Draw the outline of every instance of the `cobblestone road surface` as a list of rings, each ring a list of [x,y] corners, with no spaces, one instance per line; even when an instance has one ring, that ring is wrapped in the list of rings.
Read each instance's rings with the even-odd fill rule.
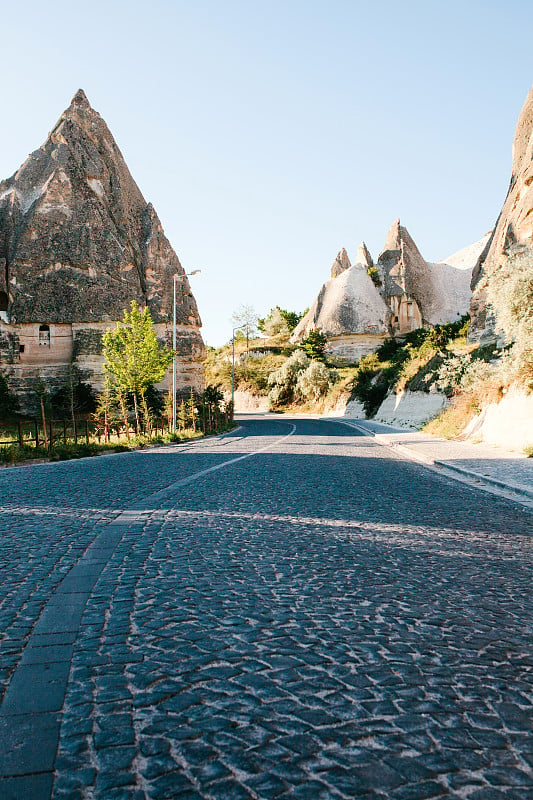
[[[0,472],[1,561],[0,788],[1,800],[164,800],[245,800],[279,798],[389,798],[396,800],[454,797],[478,800],[533,798],[532,671],[532,517],[523,508],[441,477],[397,455],[343,425],[325,421],[249,419],[232,436],[191,445]]]

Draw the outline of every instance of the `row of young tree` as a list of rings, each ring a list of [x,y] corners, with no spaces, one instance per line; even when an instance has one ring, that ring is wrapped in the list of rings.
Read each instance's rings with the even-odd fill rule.
[[[166,417],[170,428],[173,423],[173,400],[171,391],[163,398],[154,386],[163,379],[173,361],[176,352],[158,342],[152,319],[148,308],[140,309],[136,302],[132,301],[130,310],[126,310],[122,321],[103,335],[104,377],[104,387],[98,398],[95,415],[106,428],[109,420],[118,416],[123,420],[127,433],[129,429],[130,408],[133,409],[135,433],[152,434],[154,412]],[[224,407],[224,396],[217,386],[208,386],[200,396],[195,396],[191,388],[189,398],[180,400],[176,410],[176,425],[179,430],[201,427],[204,431],[218,428],[221,412],[227,415],[233,409]]]
[[[92,387],[83,381],[79,371],[73,366],[69,368],[66,382],[58,391],[51,393],[41,377],[36,376],[33,388],[39,417],[45,431],[48,419],[71,419],[74,426],[76,418],[89,416],[102,425],[107,438],[111,426],[121,425],[127,435],[145,433],[151,436],[155,420],[165,420],[169,430],[173,424],[173,408],[172,393],[163,394],[154,387],[165,377],[174,357],[174,351],[158,342],[148,307],[141,310],[134,300],[130,309],[125,311],[123,319],[103,334],[104,380],[103,390],[97,397]],[[224,404],[224,395],[217,386],[207,386],[203,393],[196,394],[191,390],[188,397],[178,398],[176,412],[176,427],[180,430],[187,428],[207,430],[215,429],[224,415],[225,422],[232,414],[231,404]],[[0,417],[6,419],[18,417],[20,410],[16,396],[11,392],[6,378],[0,374]]]

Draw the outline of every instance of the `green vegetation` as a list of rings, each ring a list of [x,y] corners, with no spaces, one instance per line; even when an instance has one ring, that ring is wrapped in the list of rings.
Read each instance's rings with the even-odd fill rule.
[[[123,321],[103,334],[104,371],[108,380],[104,391],[106,403],[115,397],[118,401],[127,424],[127,419],[125,398],[128,392],[132,394],[135,417],[135,428],[137,435],[141,429],[139,410],[140,402],[146,425],[150,428],[151,416],[146,397],[148,387],[161,381],[172,361],[174,354],[169,348],[161,346],[157,340],[150,313],[147,306],[141,311],[133,300],[130,311],[125,310]]]
[[[299,322],[307,312],[307,309],[301,313],[287,310],[277,306],[272,308],[267,316],[258,320],[258,327],[261,332],[270,338],[275,337],[288,338]]]
[[[335,372],[319,361],[310,359],[303,350],[296,350],[290,357],[285,360],[279,369],[269,375],[268,382],[270,387],[269,398],[272,407],[277,408],[290,405],[300,400],[307,401],[317,401],[321,396],[325,396],[337,377]]]
[[[100,455],[106,452],[111,453],[125,452],[151,445],[179,442],[202,437],[204,433],[190,429],[176,433],[169,433],[151,436],[143,435],[132,437],[126,441],[114,441],[117,437],[112,437],[112,441],[106,442],[98,442],[95,437],[91,437],[90,443],[69,441],[65,442],[57,441],[48,446],[39,446],[14,443],[0,446],[0,463],[11,465],[34,459],[55,461],[75,459]]]
[[[454,346],[466,346],[466,336],[469,319],[466,315],[456,322],[429,328],[420,328],[408,333],[403,340],[387,339],[376,351],[360,359],[353,385],[352,396],[361,402],[368,417],[373,417],[389,391],[408,389],[415,391],[429,391],[437,379],[438,371],[448,356],[448,349],[453,341]]]
[[[529,390],[533,392],[533,261],[530,255],[519,253],[509,258],[504,265],[489,276],[488,281],[487,295],[494,308],[499,330],[503,332],[507,343],[511,346],[509,353],[510,357],[510,365],[516,382],[526,386]]]
[[[324,362],[326,359],[326,350],[328,341],[326,335],[320,330],[315,328],[310,330],[307,336],[302,340],[301,345],[308,357],[315,360]]]
[[[382,284],[378,269],[375,265],[367,267],[367,273],[377,287],[381,287]]]
[[[18,401],[14,394],[10,391],[7,379],[4,375],[0,373],[0,419],[9,419],[17,413],[19,409]]]

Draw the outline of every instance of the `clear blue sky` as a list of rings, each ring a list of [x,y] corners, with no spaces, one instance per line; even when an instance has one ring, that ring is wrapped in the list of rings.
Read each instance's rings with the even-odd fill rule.
[[[145,198],[152,202],[185,269],[202,268],[202,274],[192,279],[208,344],[218,345],[231,336],[231,313],[241,304],[252,304],[261,314],[276,304],[299,311],[312,302],[338,250],[344,246],[352,257],[363,238],[376,259],[392,221],[399,216],[428,260],[439,260],[481,237],[493,225],[505,197],[510,176],[512,138],[518,115],[533,80],[533,16],[530,2],[478,0],[379,2],[336,0],[180,0],[64,2],[5,3],[2,12],[2,124],[0,128],[0,177],[10,176],[31,151],[39,146],[79,86],[108,124]]]

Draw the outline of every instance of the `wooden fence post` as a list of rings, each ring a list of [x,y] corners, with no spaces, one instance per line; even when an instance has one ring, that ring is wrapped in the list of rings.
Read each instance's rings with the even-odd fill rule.
[[[39,435],[38,422],[39,421],[35,420],[35,444],[36,450],[39,446]]]
[[[22,422],[19,419],[18,424],[18,429],[19,445],[22,449],[24,441],[23,436]]]

